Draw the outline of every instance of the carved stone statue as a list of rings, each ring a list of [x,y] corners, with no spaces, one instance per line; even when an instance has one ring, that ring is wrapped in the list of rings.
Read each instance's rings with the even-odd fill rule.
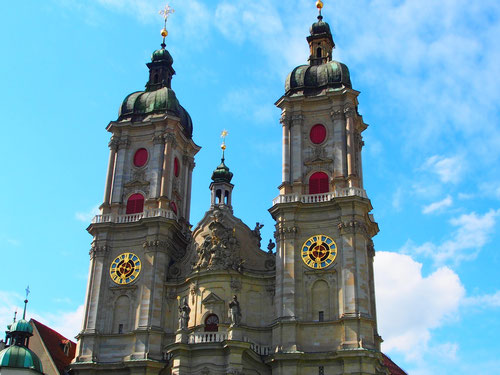
[[[241,320],[241,311],[239,302],[236,295],[234,295],[232,300],[229,304],[229,316],[231,320],[231,324],[230,327],[238,326],[240,324]]]
[[[270,239],[267,247],[268,249],[268,253],[271,254],[273,253],[273,250],[275,247],[276,246],[274,242]]]
[[[179,330],[187,330],[190,316],[191,309],[188,304],[187,299],[184,299],[184,300],[183,304],[179,306]]]
[[[256,226],[252,232],[257,237],[258,241],[258,245],[260,248],[262,238],[260,230],[264,227],[263,226],[265,225],[258,222],[257,221]]]

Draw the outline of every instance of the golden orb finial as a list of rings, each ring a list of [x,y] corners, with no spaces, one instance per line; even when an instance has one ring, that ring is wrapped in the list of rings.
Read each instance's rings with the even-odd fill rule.
[[[316,3],[316,7],[321,10],[323,7],[323,2],[320,0],[318,0]]]
[[[166,25],[169,15],[175,12],[176,11],[167,4],[164,9],[159,12],[159,14],[163,16],[164,20],[164,27],[161,31],[161,35],[163,38],[163,42],[162,46],[163,48],[165,43],[165,39],[168,35],[168,32],[166,28]]]

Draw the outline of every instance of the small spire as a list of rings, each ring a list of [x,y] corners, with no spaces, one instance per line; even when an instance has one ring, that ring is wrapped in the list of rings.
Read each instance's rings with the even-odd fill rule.
[[[318,8],[319,12],[319,14],[317,18],[321,21],[323,18],[322,14],[323,2],[320,0],[318,0],[316,3],[316,7]]]
[[[162,44],[161,45],[162,49],[165,49],[166,45],[165,40],[168,35],[168,30],[167,32],[166,26],[168,18],[171,14],[175,12],[175,10],[168,5],[170,4],[167,4],[164,9],[160,10],[159,14],[163,16],[164,20],[164,27],[161,31],[161,35],[163,38]]]
[[[16,321],[17,315],[17,307],[14,313],[13,323],[17,322]]]
[[[226,161],[225,160],[224,151],[225,153],[226,145],[225,140],[228,134],[228,131],[224,129],[221,133],[221,138],[223,138],[223,142],[221,146],[222,152],[222,162]]]
[[[26,314],[27,305],[28,301],[28,296],[30,293],[29,285],[28,285],[25,291],[26,291],[26,297],[24,301],[25,306],[24,304],[23,320],[25,320]]]

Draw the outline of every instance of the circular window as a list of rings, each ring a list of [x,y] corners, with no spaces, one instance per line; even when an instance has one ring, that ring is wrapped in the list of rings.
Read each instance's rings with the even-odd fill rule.
[[[311,129],[310,134],[310,138],[313,143],[318,144],[322,143],[326,138],[326,127],[321,124],[315,124]]]
[[[180,168],[179,161],[176,156],[174,159],[174,173],[175,177],[179,177]]]
[[[148,152],[145,148],[141,148],[137,150],[134,156],[134,165],[137,167],[142,167],[147,163],[148,159]]]

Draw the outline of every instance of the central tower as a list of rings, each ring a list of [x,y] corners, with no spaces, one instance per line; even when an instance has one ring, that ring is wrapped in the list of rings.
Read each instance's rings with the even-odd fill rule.
[[[320,11],[317,22],[312,25],[307,39],[310,49],[309,63],[295,68],[286,78],[285,93],[276,103],[282,112],[283,145],[282,182],[279,195],[274,201],[270,212],[276,221],[275,235],[277,244],[275,309],[276,319],[273,329],[273,358],[269,361],[273,369],[273,375],[318,374],[385,374],[380,351],[380,338],[377,331],[373,270],[374,247],[371,238],[378,233],[378,227],[370,213],[372,207],[363,187],[361,152],[363,143],[361,134],[367,127],[358,111],[358,93],[352,87],[348,69],[345,65],[332,59],[332,51],[335,45],[330,28],[321,15],[322,2],[318,1],[317,5]]]

